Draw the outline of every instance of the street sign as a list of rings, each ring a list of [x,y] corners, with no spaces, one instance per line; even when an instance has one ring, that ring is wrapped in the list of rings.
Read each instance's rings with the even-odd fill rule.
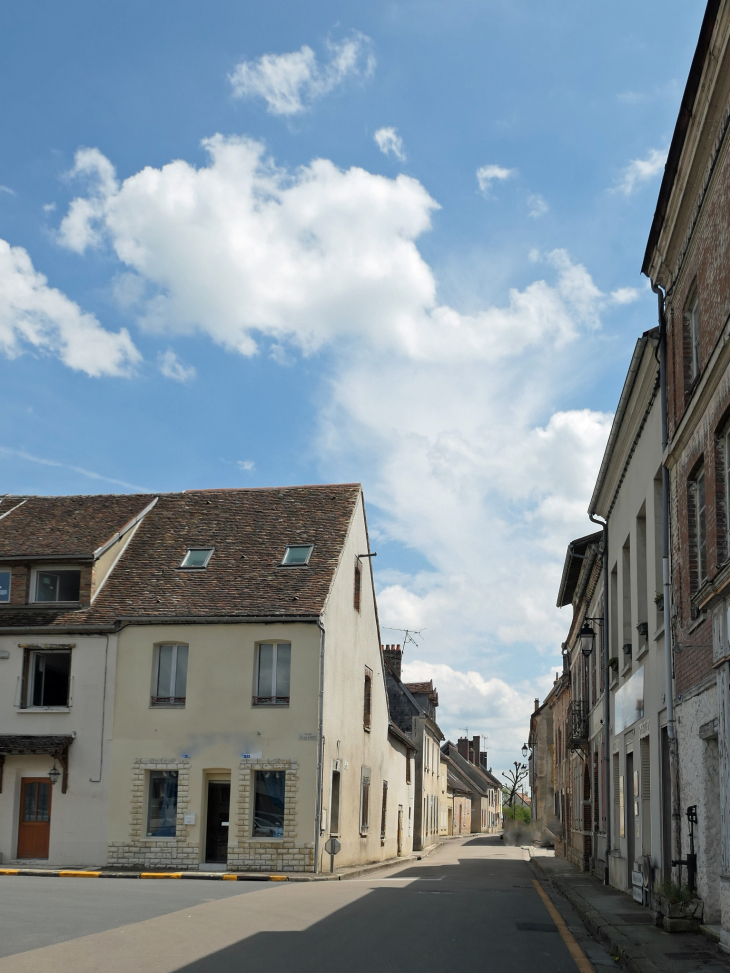
[[[325,844],[325,850],[330,856],[330,872],[334,874],[334,858],[341,848],[341,842],[335,837],[330,837]]]

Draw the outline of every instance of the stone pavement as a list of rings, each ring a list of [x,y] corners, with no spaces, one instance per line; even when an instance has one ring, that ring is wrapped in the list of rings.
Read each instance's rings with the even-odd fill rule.
[[[651,911],[635,902],[626,894],[604,885],[562,858],[546,855],[538,849],[530,849],[531,864],[536,876],[551,883],[571,904],[580,916],[589,932],[606,947],[623,968],[634,973],[729,973],[730,957],[713,941],[698,934],[669,934],[654,925]]]

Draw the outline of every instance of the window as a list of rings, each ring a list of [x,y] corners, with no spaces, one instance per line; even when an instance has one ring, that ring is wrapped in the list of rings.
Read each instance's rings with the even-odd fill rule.
[[[687,302],[685,313],[685,322],[689,347],[689,370],[690,382],[694,382],[699,372],[700,362],[699,339],[699,326],[698,297],[696,288],[693,289]]]
[[[365,666],[364,687],[364,696],[363,725],[365,730],[369,731],[371,727],[372,709],[372,670]]]
[[[25,707],[67,707],[69,703],[71,650],[29,650],[26,661],[26,684]]]
[[[184,644],[165,644],[157,646],[153,694],[151,700],[152,705],[184,706],[186,699],[186,690],[188,659],[188,646]]]
[[[282,566],[304,566],[308,564],[314,546],[310,544],[308,545],[288,545],[281,563]]]
[[[411,783],[411,759],[410,752],[406,750],[406,783],[409,784]]]
[[[263,643],[258,646],[258,652],[256,676],[256,688],[253,700],[254,705],[289,705],[290,699],[290,678],[291,644],[283,643]]]
[[[370,784],[370,768],[362,767],[361,772],[360,816],[360,834],[367,834],[369,827],[369,806]]]
[[[255,795],[253,833],[254,837],[265,837],[282,838],[284,834],[285,786],[285,771],[255,771]]]
[[[332,778],[330,807],[330,834],[339,835],[339,817],[340,795],[340,771],[332,771]]]
[[[705,487],[705,471],[701,467],[690,482],[690,545],[693,555],[694,565],[696,572],[696,583],[692,586],[696,591],[707,578],[707,555]]]
[[[80,593],[80,570],[50,569],[48,570],[37,570],[35,576],[35,584],[34,601],[39,602],[78,602]]]
[[[0,570],[0,603],[6,602],[10,601],[11,572],[8,570]]]
[[[206,568],[214,551],[214,548],[189,548],[179,567],[187,569],[202,569]]]
[[[149,778],[147,837],[175,837],[176,831],[178,780],[178,771],[150,771]]]
[[[384,780],[383,782],[381,816],[381,825],[380,832],[381,842],[384,841],[386,834],[387,806],[388,788],[388,782]]]
[[[355,610],[360,611],[361,605],[361,565],[359,559],[355,563],[354,584],[354,591],[353,602]]]

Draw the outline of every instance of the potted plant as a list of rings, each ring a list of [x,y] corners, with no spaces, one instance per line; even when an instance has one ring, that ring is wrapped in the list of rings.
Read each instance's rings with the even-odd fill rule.
[[[613,656],[608,661],[608,667],[614,670],[614,672],[618,672],[619,661],[617,656]]]
[[[703,901],[691,890],[685,886],[679,887],[675,883],[666,881],[654,886],[651,903],[656,925],[662,926],[665,932],[671,933],[680,932],[698,932],[703,918]]]

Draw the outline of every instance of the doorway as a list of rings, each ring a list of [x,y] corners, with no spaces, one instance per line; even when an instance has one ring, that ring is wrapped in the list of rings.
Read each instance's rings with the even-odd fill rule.
[[[220,781],[208,780],[208,789],[206,835],[206,862],[217,863],[227,863],[228,849],[230,795],[230,781]]]
[[[635,866],[635,803],[637,795],[635,789],[633,758],[633,752],[626,753],[626,811],[627,869],[627,888],[632,889],[632,872]]]
[[[397,856],[402,856],[403,852],[403,810],[402,806],[398,806],[397,825]]]
[[[48,859],[49,853],[51,799],[51,782],[49,778],[21,778],[21,794],[17,857],[19,859]]]

